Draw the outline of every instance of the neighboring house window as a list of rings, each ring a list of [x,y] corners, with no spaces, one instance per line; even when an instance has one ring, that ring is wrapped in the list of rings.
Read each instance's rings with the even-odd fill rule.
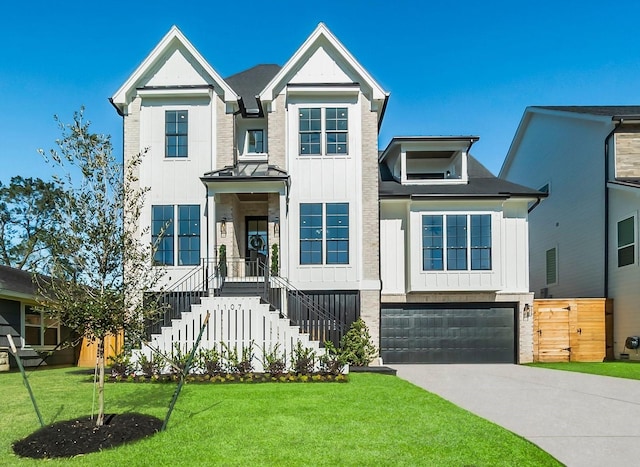
[[[349,222],[348,203],[328,203],[326,206],[326,264],[349,264]]]
[[[323,234],[322,211],[322,203],[302,203],[300,206],[300,264],[322,264],[322,238]]]
[[[248,153],[260,154],[264,153],[264,135],[263,130],[259,129],[260,130],[248,130]]]
[[[324,205],[320,203],[301,203],[300,208],[300,264],[323,264],[323,251],[326,251],[325,264],[349,264],[349,203],[328,203]]]
[[[348,153],[348,108],[344,107],[329,107],[327,108],[300,108],[299,113],[299,141],[300,145],[299,150],[300,155],[339,155]]]
[[[433,215],[422,216],[423,258],[423,270],[443,270],[444,265],[443,260],[443,216]]]
[[[32,346],[55,346],[59,344],[60,340],[60,329],[59,322],[47,317],[44,313],[34,310],[32,306],[27,305],[25,308],[25,334],[24,332],[25,345]]]
[[[188,141],[188,111],[183,110],[181,111],[165,111],[165,137],[166,149],[165,154],[167,158],[187,157]]]
[[[618,259],[618,267],[634,264],[635,260],[635,221],[634,217],[629,217],[617,223],[617,237]]]
[[[173,205],[154,205],[152,208],[152,242],[156,249],[154,257],[154,261],[156,265],[174,265],[174,230],[173,213],[174,209]]]
[[[557,251],[555,247],[546,251],[546,285],[552,285],[557,283]]]
[[[200,264],[200,205],[180,205],[178,208],[178,265],[182,266],[187,265],[196,265]]]
[[[424,271],[436,271],[445,269],[450,271],[469,270],[469,263],[472,270],[491,270],[492,243],[491,230],[491,216],[487,214],[480,215],[422,215],[422,262]]]

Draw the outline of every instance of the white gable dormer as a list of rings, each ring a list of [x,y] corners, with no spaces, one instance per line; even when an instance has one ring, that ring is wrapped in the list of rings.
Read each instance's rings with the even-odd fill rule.
[[[472,136],[459,137],[394,137],[378,160],[387,166],[394,179],[404,185],[437,185],[460,184],[468,183],[468,156],[470,147],[479,138]]]

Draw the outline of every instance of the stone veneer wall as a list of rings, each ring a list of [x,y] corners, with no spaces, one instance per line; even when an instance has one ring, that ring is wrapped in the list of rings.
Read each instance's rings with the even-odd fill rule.
[[[277,166],[287,171],[286,154],[286,133],[285,129],[286,125],[286,119],[285,96],[282,94],[276,97],[272,103],[272,108],[270,113],[268,113],[268,142],[269,164]]]
[[[216,156],[214,165],[215,169],[221,169],[227,166],[232,166],[234,162],[235,141],[234,140],[234,117],[232,113],[226,113],[226,105],[221,96],[214,94],[213,98],[215,102],[216,110]]]
[[[640,125],[627,126],[625,125],[621,131],[615,133],[616,161],[616,166],[615,173],[610,177],[623,178],[640,178]]]

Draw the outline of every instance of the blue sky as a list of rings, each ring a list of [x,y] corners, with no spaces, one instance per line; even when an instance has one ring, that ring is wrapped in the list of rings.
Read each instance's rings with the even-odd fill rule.
[[[96,2],[60,1],[10,2],[3,7],[0,58],[0,101],[4,110],[0,115],[0,181],[7,182],[12,175],[49,177],[49,171],[36,150],[52,148],[59,133],[52,115],[57,114],[67,123],[83,104],[94,131],[111,135],[117,155],[122,155],[122,121],[108,100],[174,23],[224,78],[259,63],[284,64],[321,20],[391,95],[378,145],[384,148],[393,135],[480,135],[472,153],[494,173],[498,172],[526,105],[639,105],[638,90],[640,71],[640,47],[635,33],[640,12],[640,2],[623,0],[613,3],[580,0],[522,2],[432,1],[327,0],[319,4],[269,1],[220,2],[212,1]]]

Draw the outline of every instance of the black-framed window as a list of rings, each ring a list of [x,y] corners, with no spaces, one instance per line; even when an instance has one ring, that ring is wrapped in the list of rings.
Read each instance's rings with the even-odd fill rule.
[[[247,146],[248,144],[247,152],[254,154],[260,154],[264,153],[264,131],[261,129],[253,129],[247,131]]]
[[[25,305],[25,334],[24,332],[25,345],[30,346],[50,346],[54,347],[60,343],[60,326],[58,321],[50,318],[44,313],[35,309],[29,305]]]
[[[200,264],[200,205],[178,205],[178,265],[182,266],[187,265],[196,265]]]
[[[174,205],[152,205],[152,221],[151,226],[152,242],[156,249],[153,262],[157,265],[174,265]]]
[[[349,207],[348,203],[326,203],[326,264],[349,264]]]
[[[437,215],[424,215],[422,218],[423,257],[423,270],[444,270],[443,255],[443,216]]]
[[[617,222],[617,243],[618,263],[618,267],[630,265],[635,263],[635,219],[633,216]]]
[[[299,153],[301,156],[308,155],[344,155],[348,154],[348,107],[308,107],[310,108],[299,108]]]
[[[187,157],[188,153],[188,110],[167,110],[165,113],[165,156],[168,158],[174,158]]]
[[[300,203],[300,264],[349,264],[349,203]],[[327,256],[322,256],[325,251]]]
[[[302,203],[300,206],[300,264],[322,264],[322,255],[323,251],[322,246],[323,230],[322,203]]]
[[[422,270],[427,271],[437,271],[488,270],[492,269],[492,252],[491,215],[487,214],[470,215],[462,214],[454,214],[450,215],[422,215]]]

